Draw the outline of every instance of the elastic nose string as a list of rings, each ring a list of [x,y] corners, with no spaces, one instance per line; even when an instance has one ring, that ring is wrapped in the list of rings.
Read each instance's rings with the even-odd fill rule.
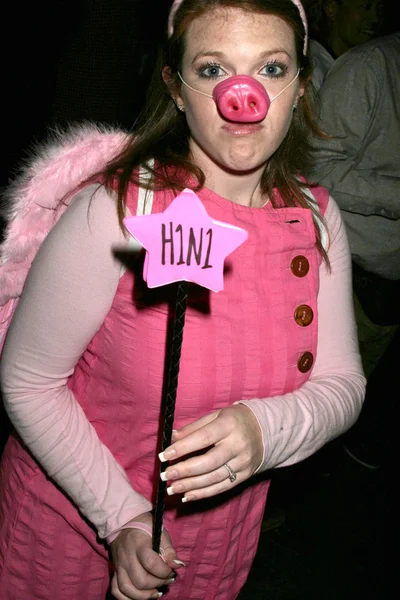
[[[299,68],[294,78],[274,97],[270,100],[271,103],[275,100],[294,83],[299,76],[300,72],[300,68]],[[211,95],[196,89],[191,86],[185,82],[185,81],[182,77],[179,71],[177,73],[180,79],[185,86],[193,91],[194,91],[200,94],[209,98],[213,99],[213,96]]]
[[[213,99],[213,96],[196,89],[187,84],[182,77],[179,71],[177,72],[180,79],[184,85],[193,91],[210,98]]]
[[[289,82],[285,88],[278,93],[275,97],[271,99],[271,103],[275,100],[285,91],[294,83],[299,76],[300,72],[300,68],[299,68],[294,78]]]

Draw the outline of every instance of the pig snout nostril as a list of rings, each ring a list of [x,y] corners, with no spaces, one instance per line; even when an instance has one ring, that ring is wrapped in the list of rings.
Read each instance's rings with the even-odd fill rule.
[[[213,98],[222,116],[228,120],[246,122],[254,122],[263,120],[267,114],[270,102],[269,97],[264,87],[258,82],[251,77],[243,75],[238,75],[220,82],[214,89],[213,94]]]

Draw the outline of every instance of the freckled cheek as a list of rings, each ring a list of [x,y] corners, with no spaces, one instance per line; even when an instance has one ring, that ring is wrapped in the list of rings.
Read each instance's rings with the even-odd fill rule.
[[[193,114],[189,113],[187,115],[187,121],[190,132],[192,137],[197,138],[203,138],[209,129],[209,124],[205,116],[201,114],[197,113]]]
[[[208,118],[212,118],[217,112],[217,108],[215,103],[213,99],[206,97],[194,92],[189,92],[189,94],[183,94],[183,98],[184,104],[186,108],[186,112],[190,112],[192,114],[200,117],[204,119]]]
[[[217,121],[221,121],[216,109],[216,107],[212,105],[212,101],[210,99],[210,104],[200,104],[194,105],[193,103],[187,107],[186,115],[188,126],[192,133],[203,134],[207,131],[215,131],[218,124]]]
[[[295,103],[295,99],[292,99],[284,103],[284,105],[279,106],[279,104],[274,111],[272,110],[268,113],[267,120],[269,117],[272,128],[275,132],[284,131],[286,133],[291,123],[293,116],[293,106]],[[277,98],[277,103],[279,100]]]
[[[265,126],[265,135],[266,151],[273,153],[278,148],[285,138],[289,129],[291,121],[291,116],[284,115],[286,116],[279,118],[271,118],[269,122]]]

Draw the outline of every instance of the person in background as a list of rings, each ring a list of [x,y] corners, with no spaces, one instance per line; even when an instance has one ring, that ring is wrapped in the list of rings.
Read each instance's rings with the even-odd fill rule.
[[[307,57],[307,23],[299,0],[175,0],[170,16],[167,38],[149,89],[148,102],[135,131],[123,136],[123,144],[106,165],[85,178],[67,208],[64,194],[56,206],[64,211],[43,242],[33,262],[6,339],[1,364],[1,383],[6,407],[15,430],[7,442],[0,468],[0,600],[104,599],[109,589],[117,600],[159,598],[165,590],[168,600],[235,600],[245,582],[255,555],[270,482],[269,470],[301,462],[350,427],[359,416],[366,388],[357,342],[351,286],[351,261],[346,234],[338,206],[323,187],[311,187],[300,177],[308,166],[310,135],[320,135],[313,122],[309,89],[310,67]],[[229,256],[222,292],[207,294],[198,286],[192,286],[186,316],[172,444],[160,457],[170,463],[164,472],[168,485],[161,556],[152,551],[154,492],[159,475],[158,438],[170,301],[175,286],[150,291],[143,280],[143,253],[132,268],[125,268],[117,258],[131,248],[121,219],[137,212],[145,191],[154,214],[164,211],[183,188],[194,189],[211,218],[247,229],[249,239]],[[217,85],[225,86],[231,95],[244,93],[244,121],[212,97]],[[34,233],[36,210],[31,229],[15,241],[25,245]],[[8,224],[14,233],[25,214],[24,210]],[[56,176],[54,195],[64,173],[61,159],[59,180]],[[42,200],[40,192],[34,198],[35,211]]]
[[[320,88],[329,70],[336,59],[350,49],[368,41],[380,35],[383,31],[384,26],[383,15],[385,0],[308,0],[305,5],[310,24],[310,42],[309,53],[313,66],[313,82],[316,89]]]
[[[400,121],[399,105],[400,89],[400,33],[395,33],[359,45],[337,59],[319,93],[321,109],[319,125],[329,137],[314,140],[315,161],[307,176],[329,189],[339,204],[348,234],[353,262],[353,279],[359,340],[365,372],[368,378],[377,367],[390,345],[392,355],[395,351],[392,342],[397,330],[400,318]],[[381,462],[384,419],[390,412],[393,393],[383,393],[387,386],[384,364],[379,369],[380,392],[375,373],[371,392],[367,391],[366,400],[360,420],[348,437],[349,448],[366,466],[377,467]]]

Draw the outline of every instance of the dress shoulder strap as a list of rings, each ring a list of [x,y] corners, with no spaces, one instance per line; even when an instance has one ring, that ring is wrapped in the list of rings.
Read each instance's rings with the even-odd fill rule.
[[[329,192],[325,188],[319,187],[317,188],[313,188],[312,192],[310,188],[303,188],[303,192],[307,197],[314,210],[314,214],[316,214],[316,221],[319,229],[321,242],[322,247],[327,251],[329,244],[329,236],[325,225],[322,219],[325,213],[329,199]]]

